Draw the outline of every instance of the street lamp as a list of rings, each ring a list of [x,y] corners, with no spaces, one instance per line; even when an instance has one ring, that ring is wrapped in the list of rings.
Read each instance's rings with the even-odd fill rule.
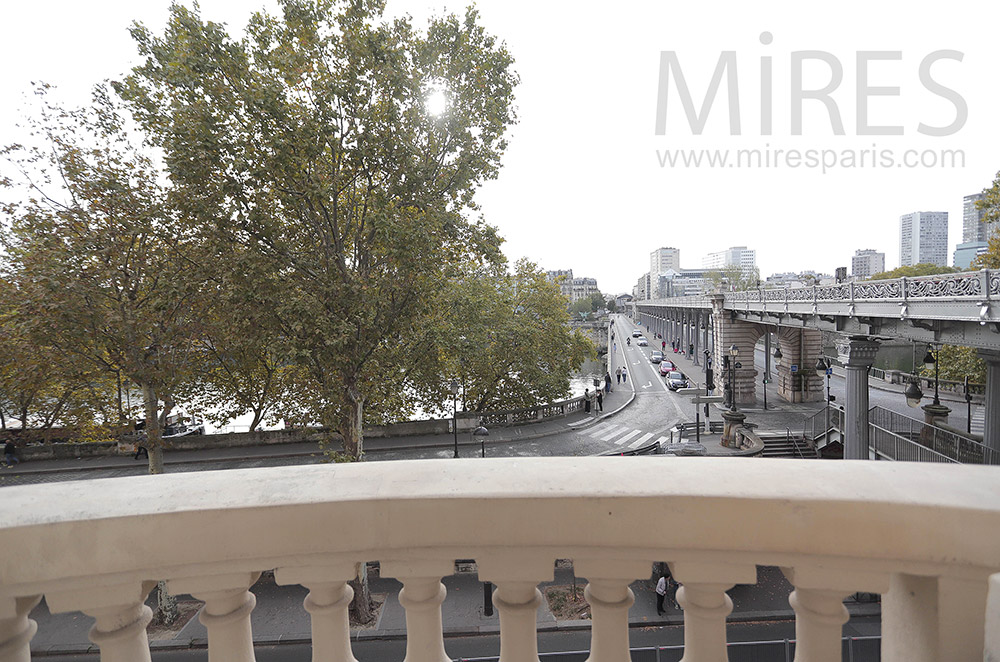
[[[455,379],[453,379],[450,384],[450,390],[453,396],[453,421],[454,443],[454,458],[459,458],[457,424],[457,398],[460,388],[459,382]]]
[[[823,356],[818,359],[815,368],[817,374],[821,377],[826,376],[826,423],[825,434],[829,435],[830,425],[830,405],[831,399],[830,390],[831,386],[832,362],[828,357]]]
[[[730,369],[729,374],[730,380],[730,411],[737,411],[735,388],[735,370],[742,367],[740,363],[736,360],[739,354],[739,350],[736,344],[732,344],[729,349],[729,354],[730,358],[729,365]]]
[[[923,360],[925,367],[929,369],[933,366],[935,375],[934,387],[935,385],[933,405],[940,405],[939,392],[939,363],[936,359],[935,355],[932,353],[933,347],[932,345],[928,344],[928,349]]]
[[[474,437],[478,437],[480,439],[481,447],[481,457],[485,459],[485,438],[490,434],[487,428],[481,425],[480,425],[472,433]]]
[[[918,407],[923,395],[918,383],[919,378],[913,375],[904,393],[908,406],[915,408]]]
[[[773,355],[774,359],[779,360],[783,358],[783,355],[780,349],[780,343],[776,348]]]

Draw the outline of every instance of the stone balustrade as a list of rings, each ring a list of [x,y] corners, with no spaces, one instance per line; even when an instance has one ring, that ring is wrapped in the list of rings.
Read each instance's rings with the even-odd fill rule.
[[[158,580],[206,602],[200,618],[207,628],[210,661],[253,662],[250,616],[255,600],[249,589],[261,571],[274,569],[277,582],[308,587],[305,607],[312,617],[314,660],[353,661],[347,620],[351,581],[361,561],[380,561],[382,574],[400,579],[407,624],[407,662],[446,662],[441,606],[447,595],[440,578],[452,572],[455,559],[476,558],[482,579],[496,583],[502,661],[538,660],[534,617],[541,598],[536,585],[552,578],[554,559],[572,558],[592,607],[591,662],[628,660],[627,612],[634,599],[628,583],[650,576],[652,562],[667,561],[683,587],[677,597],[685,612],[685,662],[725,661],[725,621],[733,605],[725,591],[735,584],[755,582],[755,564],[780,566],[795,588],[789,600],[796,613],[797,662],[840,661],[840,631],[847,618],[842,599],[857,591],[882,593],[883,661],[1000,659],[1000,481],[993,467],[852,461],[752,461],[724,458],[605,457],[375,462],[173,474],[2,488],[0,528],[0,662],[27,662],[35,625],[27,616],[43,594],[52,612],[81,611],[96,618],[90,638],[100,646],[103,662],[149,662],[145,597]]]

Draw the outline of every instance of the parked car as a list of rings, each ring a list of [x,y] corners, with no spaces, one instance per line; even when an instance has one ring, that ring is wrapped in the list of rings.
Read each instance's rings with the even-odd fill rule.
[[[648,346],[648,342],[646,338],[644,337],[640,337],[637,341],[637,345],[643,347]]]
[[[687,388],[689,385],[688,381],[682,372],[673,371],[668,373],[666,378],[666,382],[668,389],[675,391],[681,388]]]
[[[663,356],[662,352],[658,351],[653,351],[650,357],[651,363],[658,364],[663,360]]]

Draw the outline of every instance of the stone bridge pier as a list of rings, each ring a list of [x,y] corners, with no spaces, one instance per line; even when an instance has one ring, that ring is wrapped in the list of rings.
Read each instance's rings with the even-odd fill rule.
[[[774,327],[770,325],[745,321],[722,309],[723,296],[713,297],[713,334],[714,342],[712,363],[715,373],[716,392],[722,395],[729,378],[724,357],[730,354],[731,346],[736,345],[738,352],[737,360],[741,365],[734,373],[734,387],[737,405],[754,405],[757,400],[756,388],[759,372],[755,365],[755,348],[759,340]],[[822,353],[822,333],[817,329],[778,327],[777,340],[781,356],[776,364],[778,395],[790,402],[806,402],[823,400],[824,379],[816,374],[815,366]]]
[[[779,395],[789,402],[805,402],[820,401],[824,399],[824,379],[816,373],[815,366],[823,351],[822,342],[822,333],[816,329],[778,327],[777,339],[782,357],[777,361],[778,389]],[[795,365],[795,372],[791,371]]]

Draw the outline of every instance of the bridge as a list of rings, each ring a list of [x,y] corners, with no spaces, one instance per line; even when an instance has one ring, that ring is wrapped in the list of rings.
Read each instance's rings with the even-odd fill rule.
[[[902,339],[923,343],[946,344],[974,347],[987,364],[984,444],[1000,451],[1000,270],[981,271],[798,288],[756,289],[697,297],[680,297],[632,302],[634,319],[669,341],[676,341],[704,365],[722,367],[733,345],[742,365],[733,372],[733,391],[737,404],[756,402],[757,371],[752,360],[757,342],[764,337],[766,360],[771,361],[771,336],[777,338],[777,383],[779,395],[792,403],[823,400],[823,380],[813,368],[822,356],[822,331],[844,334],[838,345],[838,358],[847,373],[845,458],[859,459],[869,457],[868,370],[873,365],[882,339]],[[928,424],[946,423],[949,410],[938,403],[923,406]],[[721,394],[724,379],[717,379],[717,389]]]

